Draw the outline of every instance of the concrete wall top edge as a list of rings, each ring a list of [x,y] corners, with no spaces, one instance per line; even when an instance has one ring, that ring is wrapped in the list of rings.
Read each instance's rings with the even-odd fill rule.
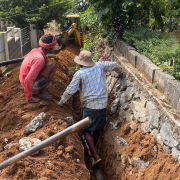
[[[129,53],[131,53],[135,55],[139,55],[140,57],[141,53],[140,55],[135,49],[131,49],[130,48]]]

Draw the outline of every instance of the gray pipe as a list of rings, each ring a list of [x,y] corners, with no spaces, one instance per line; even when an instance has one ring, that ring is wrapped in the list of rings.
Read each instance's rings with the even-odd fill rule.
[[[5,61],[0,62],[0,67],[3,66],[4,66],[17,63],[21,62],[26,58],[22,57],[24,58],[19,58]],[[57,56],[54,54],[47,54],[47,57],[50,58],[54,58]]]
[[[23,58],[17,58],[19,59],[14,59],[0,62],[0,67],[3,66],[4,66],[17,63],[21,62],[25,59]]]
[[[45,147],[53,143],[58,140],[63,138],[68,135],[79,130],[84,127],[90,124],[91,123],[91,119],[88,117],[84,119],[65,129],[41,142],[41,143],[26,150],[16,155],[5,161],[0,164],[0,170],[20,160]]]

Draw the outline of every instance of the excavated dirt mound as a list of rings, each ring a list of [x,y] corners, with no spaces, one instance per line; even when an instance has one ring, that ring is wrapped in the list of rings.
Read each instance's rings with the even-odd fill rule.
[[[118,115],[108,116],[108,121],[105,128],[100,140],[101,142],[98,147],[99,152],[101,153],[102,161],[99,166],[104,174],[105,179],[110,180],[180,180],[180,173],[179,175],[180,168],[180,164],[177,158],[171,155],[166,153],[164,147],[159,144],[153,136],[148,133],[143,132],[140,125],[138,126],[135,125],[133,128],[138,130],[136,131],[131,129],[129,124],[123,122],[119,124],[118,128],[117,130],[113,129],[109,122],[115,122],[119,119]],[[123,138],[129,145],[124,145],[117,140],[117,136]],[[146,163],[143,169],[142,163],[133,162],[133,159],[137,159],[137,158],[144,161]]]
[[[60,118],[73,116],[75,121],[76,122],[82,119],[82,110],[79,97],[79,91],[73,97],[73,101],[69,100],[62,108],[58,106],[49,100],[41,99],[41,103],[28,103],[25,99],[23,90],[20,89],[19,74],[19,68],[18,68],[9,73],[7,78],[1,78],[0,92],[5,92],[0,94],[0,134],[1,132],[0,141],[0,163],[19,153],[19,140],[25,136],[23,133],[25,127],[29,124],[31,120],[42,112],[46,114],[44,118],[43,127],[35,132],[29,135],[29,137],[36,138],[43,140],[68,127],[68,124]],[[64,179],[68,180],[75,179],[83,179],[85,180],[90,179],[90,174],[84,162],[84,149],[80,139],[78,133],[73,133],[61,140],[41,150],[40,151],[39,155],[33,157],[29,156],[12,165],[0,171],[0,179],[16,179],[20,180],[25,179],[39,179],[43,180],[56,179]],[[71,80],[72,76],[68,68],[74,66],[73,58],[79,54],[80,47],[70,45],[65,49],[59,52],[56,56],[56,58],[49,59],[57,63],[58,69],[54,79],[54,84],[47,88],[48,93],[52,95],[56,100],[60,100],[62,94]],[[49,120],[51,116],[59,117],[55,120]],[[10,149],[3,149],[6,145],[11,145]]]

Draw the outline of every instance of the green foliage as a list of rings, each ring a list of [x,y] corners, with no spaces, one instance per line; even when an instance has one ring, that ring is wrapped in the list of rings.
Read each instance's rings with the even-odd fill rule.
[[[105,28],[109,29],[110,28],[110,24],[111,20],[117,17],[125,18],[126,14],[124,9],[123,8],[123,1],[116,0],[110,1],[111,0],[106,1],[96,0],[88,0],[89,4],[94,6],[94,9],[97,15],[97,21],[98,19],[99,23],[102,23],[104,27]]]
[[[99,23],[98,17],[94,10],[94,6],[92,6],[83,13],[79,13],[81,18],[81,26],[82,26],[85,31],[86,29],[86,34],[84,42],[84,46],[82,49],[82,50],[86,50],[90,51],[93,55],[95,61],[98,61],[99,59],[102,54],[103,48],[100,46],[102,46],[106,47],[103,45],[105,40],[102,36],[104,35],[102,34],[107,34],[107,33],[103,27],[101,23],[100,21]]]
[[[101,22],[99,22],[98,17],[94,10],[94,7],[92,6],[84,12],[79,13],[80,17],[81,25],[84,30],[88,30],[89,31],[91,36],[96,35],[100,33],[102,33],[103,29]]]
[[[132,31],[129,31],[124,34],[124,39],[128,42],[126,43],[130,44],[136,48],[138,52],[146,56],[150,59],[158,66],[162,69],[169,72],[169,73],[173,75],[178,79],[180,79],[180,45],[176,38],[174,36],[164,33],[147,29],[141,28],[137,28]],[[176,70],[174,73],[172,69],[173,63],[173,57],[177,58]]]
[[[69,68],[69,73],[73,75],[76,71],[80,70],[80,66],[78,65],[70,67]]]
[[[43,30],[46,24],[47,23],[54,19],[58,22],[59,22],[63,19],[63,15],[67,10],[68,9],[73,6],[74,0],[40,0],[42,1],[36,0],[28,0],[30,1],[22,0],[3,0],[5,1],[0,1],[0,14],[1,20],[2,20],[8,24],[12,24],[18,27],[22,28],[26,26],[30,23],[35,25],[37,29]]]
[[[111,46],[108,39],[107,38],[103,38],[101,34],[95,35],[97,36],[92,36],[92,34],[88,34],[87,36],[86,34],[86,38],[85,40],[84,47],[80,50],[87,50],[91,52],[93,56],[94,61],[111,61],[111,54],[114,49]]]
[[[94,51],[93,42],[94,44],[94,36],[90,33],[85,36],[84,45],[82,49],[82,50],[86,50],[92,52]]]
[[[167,28],[167,30],[171,32],[173,30],[178,29],[176,28],[180,27],[180,23],[179,19],[180,15],[180,5],[179,1],[175,0],[170,0],[172,1],[166,1],[165,6],[165,12],[164,21],[165,25]]]
[[[157,84],[155,83],[153,83],[153,87],[157,89]]]
[[[110,23],[113,19],[118,17],[124,19],[127,28],[131,28],[132,26],[141,27],[150,27],[155,30],[156,29],[161,29],[161,32],[162,31],[166,30],[171,31],[176,28],[180,27],[180,23],[179,19],[180,13],[180,5],[179,1],[175,0],[112,0],[114,1],[108,0],[104,1],[100,0],[88,0],[89,5],[93,5],[94,6],[94,10],[98,16],[98,20],[102,22],[103,26],[108,30],[110,29]]]

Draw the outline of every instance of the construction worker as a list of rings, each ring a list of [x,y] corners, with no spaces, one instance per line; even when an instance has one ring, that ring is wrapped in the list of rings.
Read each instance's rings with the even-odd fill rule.
[[[85,137],[88,145],[94,158],[93,166],[102,160],[97,153],[96,148],[96,144],[99,138],[99,130],[103,130],[106,122],[106,114],[107,102],[108,96],[106,88],[106,81],[105,72],[114,70],[121,74],[121,69],[116,62],[98,62],[96,63],[93,61],[91,52],[84,50],[80,52],[79,56],[76,56],[74,60],[79,66],[80,64],[81,69],[77,71],[74,75],[72,80],[63,94],[59,102],[55,101],[60,107],[74,94],[75,94],[80,86],[81,91],[83,110],[83,119],[87,117],[91,118],[92,122],[91,124],[83,128]],[[93,132],[93,135],[90,133]]]
[[[31,103],[35,103],[40,101],[40,99],[36,97],[33,97],[33,95],[39,94],[43,97],[52,100],[52,96],[48,94],[45,90],[47,85],[52,82],[53,82],[53,78],[55,74],[57,67],[55,63],[48,60],[47,54],[51,53],[53,49],[56,44],[56,39],[53,35],[49,34],[45,34],[40,38],[39,43],[40,48],[35,48],[29,52],[21,64],[19,77],[22,88],[24,89],[25,95],[26,100]]]

